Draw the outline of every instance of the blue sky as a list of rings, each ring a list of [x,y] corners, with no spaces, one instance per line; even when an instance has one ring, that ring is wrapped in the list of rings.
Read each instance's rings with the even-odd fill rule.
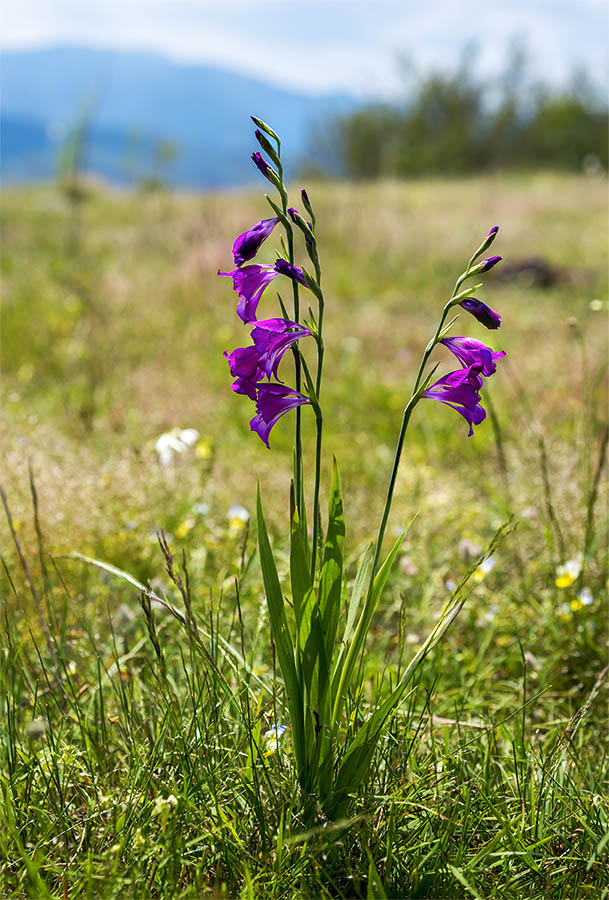
[[[400,55],[419,71],[454,67],[466,46],[477,45],[477,71],[493,74],[502,68],[508,43],[517,36],[525,43],[530,55],[533,75],[555,83],[566,82],[575,66],[585,66],[596,84],[606,85],[609,73],[607,0],[425,0],[223,0],[28,0],[28,3],[5,3],[0,47],[15,49],[61,43],[152,50],[184,63],[197,62],[216,64],[276,83],[312,92],[342,89],[358,95],[392,96],[399,92],[403,80],[397,60]]]

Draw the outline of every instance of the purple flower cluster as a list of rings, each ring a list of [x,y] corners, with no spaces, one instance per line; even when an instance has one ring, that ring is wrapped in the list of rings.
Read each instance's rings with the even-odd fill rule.
[[[478,340],[466,337],[441,338],[440,343],[447,347],[461,363],[462,368],[443,376],[422,393],[422,397],[430,398],[449,405],[463,416],[469,424],[469,436],[473,435],[473,426],[481,423],[486,418],[486,412],[481,404],[480,395],[484,377],[491,377],[496,371],[496,360],[506,356],[504,351],[495,352]],[[501,316],[476,297],[466,297],[458,304],[488,329],[498,329],[501,323]],[[487,272],[501,261],[501,256],[492,256],[482,260],[472,269],[468,269],[469,274],[475,274]],[[493,242],[499,230],[498,226],[494,226],[488,233],[477,254],[482,254]]]
[[[218,271],[218,275],[232,277],[234,290],[238,295],[237,313],[244,323],[256,323],[251,332],[252,344],[223,354],[228,360],[230,372],[234,379],[232,387],[235,392],[246,395],[256,403],[256,415],[250,420],[250,426],[268,447],[270,431],[279,418],[291,409],[310,402],[309,398],[279,382],[277,370],[282,357],[286,350],[302,337],[310,336],[310,330],[298,323],[283,318],[257,319],[257,308],[263,293],[269,284],[278,276],[283,275],[302,285],[308,286],[303,271],[284,259],[277,259],[274,265],[244,264],[255,257],[262,243],[269,237],[280,219],[276,217],[262,220],[238,237],[233,246],[233,255],[236,268],[231,272],[225,273]],[[255,164],[261,169],[260,161],[254,158]],[[279,383],[270,383],[271,376]],[[253,154],[262,160],[261,154]]]
[[[489,377],[496,372],[496,360],[506,356],[505,351],[493,351],[482,342],[468,337],[443,338],[440,342],[450,350],[462,364],[462,368],[445,375],[423,392],[422,396],[447,404],[461,414],[469,424],[469,436],[473,435],[473,426],[481,423],[486,418],[486,412],[482,406],[479,393],[483,385],[483,377]]]
[[[225,351],[224,355],[228,360],[231,374],[235,379],[232,389],[237,393],[245,394],[255,401],[257,400],[257,391],[265,375],[269,379],[273,376],[277,379],[277,368],[285,351],[297,340],[310,334],[309,329],[287,319],[273,318],[257,322],[251,333],[253,345],[243,348],[238,348],[230,353]]]

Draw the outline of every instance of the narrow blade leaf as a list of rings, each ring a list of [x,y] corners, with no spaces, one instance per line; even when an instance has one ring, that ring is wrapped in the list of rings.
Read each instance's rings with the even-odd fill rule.
[[[305,755],[303,701],[302,687],[297,676],[292,638],[289,630],[281,588],[269,540],[261,502],[260,491],[258,488],[257,506],[259,554],[270,619],[280,668],[285,684],[287,701],[291,719],[294,745],[299,772],[304,773]]]

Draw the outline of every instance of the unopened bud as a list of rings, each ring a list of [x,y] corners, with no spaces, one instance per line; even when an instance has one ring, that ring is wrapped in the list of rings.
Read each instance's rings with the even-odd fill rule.
[[[480,265],[482,266],[481,271],[483,272],[487,272],[503,259],[501,256],[492,256],[483,261]]]
[[[309,215],[313,215],[313,211],[306,189],[303,188],[301,191],[301,196],[303,204],[305,208]]]
[[[312,251],[313,245],[313,238],[312,223],[306,222],[298,211],[293,208],[288,208],[288,213],[293,222],[298,226],[303,233],[305,240],[306,246],[309,251]]]
[[[258,129],[256,129],[255,136],[262,149],[273,161],[277,165],[279,165],[279,157],[276,150],[266,136]]]
[[[253,152],[251,158],[254,163],[264,177],[268,180],[276,187],[280,187],[280,181],[277,173],[263,158],[260,152]]]
[[[268,125],[261,119],[255,116],[250,116],[255,125],[263,132],[277,141],[279,141],[278,135],[274,132],[272,128]]]
[[[499,230],[499,226],[493,226],[489,231],[482,243],[477,250],[473,256],[472,261],[474,261],[480,257],[491,245],[495,239],[497,235]]]
[[[311,230],[313,230],[315,222],[315,215],[306,190],[304,187],[301,191],[301,196],[304,207],[307,212],[311,218]]]
[[[493,256],[483,260],[475,266],[469,270],[468,276],[471,277],[471,276],[487,272],[502,260],[502,257],[498,256]]]

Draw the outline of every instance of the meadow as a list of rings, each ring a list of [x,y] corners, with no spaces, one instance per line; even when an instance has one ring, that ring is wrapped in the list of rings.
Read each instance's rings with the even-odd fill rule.
[[[508,353],[483,396],[488,418],[469,439],[464,421],[446,406],[422,401],[409,428],[386,544],[415,516],[371,627],[361,691],[348,700],[353,728],[378,704],[433,626],[451,590],[503,524],[510,522],[488,565],[475,571],[471,596],[449,632],[424,665],[377,748],[368,777],[341,822],[302,815],[289,730],[274,737],[287,714],[270,632],[253,526],[259,480],[275,554],[286,574],[293,430],[286,418],[272,431],[270,452],[250,430],[251,401],[233,393],[224,351],[241,346],[249,331],[237,320],[231,282],[215,275],[231,269],[234,237],[268,213],[261,191],[209,193],[123,192],[93,183],[71,193],[54,185],[5,189],[2,201],[2,483],[5,514],[2,518],[0,892],[3,897],[188,897],[605,898],[609,892],[607,525],[607,299],[606,180],[545,172],[452,179],[306,184],[316,210],[326,298],[325,451],[321,509],[325,508],[334,453],[340,468],[347,526],[346,560],[351,579],[379,520],[402,410],[421,355],[464,262],[493,224],[502,228],[493,248],[505,261],[486,274],[482,298],[503,315],[491,345]],[[160,435],[176,428],[198,430],[196,442],[163,466],[155,446]],[[200,643],[167,608],[141,600],[140,582],[195,624]],[[305,451],[312,452],[313,418],[303,417]],[[116,572],[82,561],[75,553],[107,562]],[[468,319],[468,333],[487,341],[483,328]],[[273,260],[272,238],[259,257]]]

